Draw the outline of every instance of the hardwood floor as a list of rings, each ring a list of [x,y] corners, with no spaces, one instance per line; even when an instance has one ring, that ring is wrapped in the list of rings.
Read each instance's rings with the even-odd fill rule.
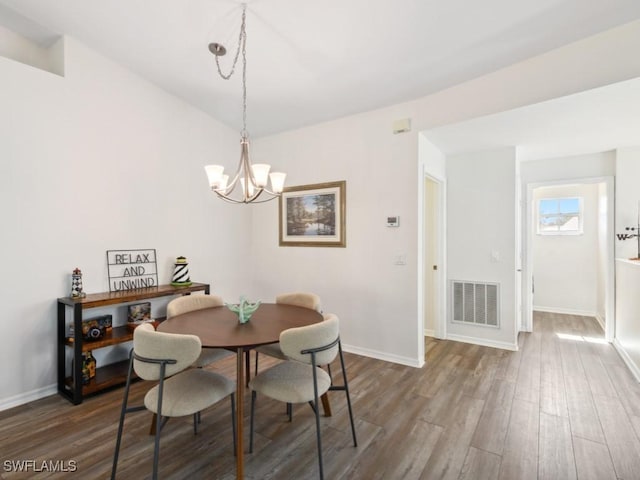
[[[611,345],[604,343],[601,329],[593,318],[536,312],[533,333],[520,334],[520,351],[512,352],[466,344],[427,339],[427,365],[420,370],[345,353],[359,444],[353,448],[343,392],[330,392],[333,416],[322,420],[326,479],[492,479],[640,479],[640,388]],[[0,479],[109,478],[122,392],[120,388],[73,405],[56,395],[0,413]],[[307,405],[296,406],[292,424],[287,421],[284,405],[261,396],[257,403],[255,453],[245,455],[245,476],[251,479],[317,479],[317,462],[313,413]],[[198,435],[194,437],[190,418],[170,420],[161,438],[160,474],[165,479],[202,478],[235,479],[229,403],[225,401],[203,412]],[[128,415],[118,470],[118,479],[141,479],[150,477],[153,442],[149,434],[150,415],[146,412]],[[75,461],[77,473],[10,472],[10,461],[34,460],[39,468],[43,461]],[[231,358],[211,367],[234,379],[235,360]],[[140,381],[133,386],[133,399],[140,401],[150,386]],[[338,361],[333,366],[334,379],[339,377]],[[262,357],[261,369],[274,363]],[[249,415],[248,396],[245,411]]]

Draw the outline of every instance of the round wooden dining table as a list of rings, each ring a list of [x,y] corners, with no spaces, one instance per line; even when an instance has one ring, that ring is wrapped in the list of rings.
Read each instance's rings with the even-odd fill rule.
[[[159,332],[195,335],[199,337],[203,347],[217,347],[236,351],[237,356],[236,395],[236,424],[237,438],[236,479],[244,479],[243,460],[243,431],[244,367],[243,356],[245,352],[258,346],[278,342],[280,333],[286,329],[310,325],[323,321],[323,315],[313,309],[283,304],[262,303],[247,323],[240,324],[237,315],[224,306],[198,310],[174,316],[160,323],[157,328]]]

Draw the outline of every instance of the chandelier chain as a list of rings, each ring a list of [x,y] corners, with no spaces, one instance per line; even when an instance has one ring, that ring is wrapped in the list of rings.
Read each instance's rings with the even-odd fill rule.
[[[242,64],[243,71],[242,75],[243,95],[243,124],[242,135],[247,137],[246,120],[246,63],[247,65],[246,58],[246,4],[243,4],[241,26],[238,40],[238,44],[230,72],[227,74],[223,74],[220,64],[218,55],[215,56],[215,60],[218,72],[223,79],[228,80],[234,75],[240,52],[242,51]]]
[[[224,74],[221,69],[218,56],[216,54],[215,59],[218,72],[221,77],[228,81],[235,72],[235,68],[238,60],[241,49],[243,49],[246,44],[246,30],[245,26],[246,14],[246,4],[243,4],[243,10],[242,15],[241,26],[238,39],[238,44],[237,48],[231,68],[230,72],[228,74]]]
[[[243,126],[242,135],[246,137],[248,135],[246,127],[247,111],[247,99],[246,76],[247,63],[246,56],[246,43],[247,37],[245,25],[246,3],[243,7],[242,24],[241,31],[242,29],[242,49],[243,69],[242,74],[243,96]]]

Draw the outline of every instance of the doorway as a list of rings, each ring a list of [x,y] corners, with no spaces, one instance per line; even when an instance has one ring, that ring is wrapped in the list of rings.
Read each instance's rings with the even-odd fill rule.
[[[421,257],[420,268],[421,278],[419,282],[420,316],[422,327],[421,344],[424,345],[425,337],[446,338],[446,294],[445,281],[446,277],[445,250],[445,237],[446,221],[445,217],[446,187],[445,180],[424,172],[422,183],[422,224]]]
[[[539,184],[529,184],[527,190],[527,216],[526,227],[527,249],[527,273],[524,287],[527,299],[522,330],[531,331],[533,327],[533,311],[561,313],[595,317],[603,328],[607,341],[612,341],[614,330],[614,314],[613,191],[613,179],[609,177],[576,180],[571,182],[550,182]]]
[[[424,335],[430,337],[436,336],[436,330],[438,318],[438,280],[437,276],[438,266],[438,251],[437,253],[438,237],[438,183],[429,177],[425,177],[424,182],[424,286]]]

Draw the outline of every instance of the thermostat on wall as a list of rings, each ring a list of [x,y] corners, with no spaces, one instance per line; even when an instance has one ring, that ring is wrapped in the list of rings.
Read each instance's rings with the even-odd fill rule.
[[[390,227],[399,227],[399,216],[391,216],[387,217],[387,226]]]

